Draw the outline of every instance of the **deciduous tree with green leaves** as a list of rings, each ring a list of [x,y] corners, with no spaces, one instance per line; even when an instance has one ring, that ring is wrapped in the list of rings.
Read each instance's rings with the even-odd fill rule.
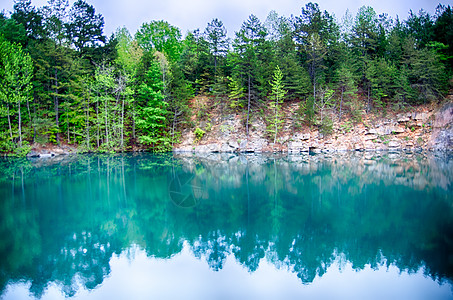
[[[27,104],[27,108],[31,97],[32,88],[31,81],[33,73],[33,65],[29,54],[25,53],[20,45],[16,44],[12,44],[0,36],[0,96],[2,107],[2,111],[4,114],[6,106],[6,116],[8,120],[8,124],[11,141],[13,138],[13,132],[12,125],[13,117],[12,112],[15,110],[17,114],[16,124],[17,123],[18,146],[22,147],[23,143],[22,126],[22,113],[21,111],[22,105]]]
[[[180,29],[176,27],[171,25],[165,21],[153,21],[149,23],[144,23],[136,33],[135,37],[139,44],[142,48],[148,51],[156,50],[165,54],[170,61],[178,61],[181,51],[181,34]]]

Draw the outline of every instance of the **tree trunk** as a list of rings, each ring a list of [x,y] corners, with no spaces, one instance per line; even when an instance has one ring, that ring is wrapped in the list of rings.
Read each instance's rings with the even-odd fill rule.
[[[135,121],[135,117],[136,115],[135,110],[135,106],[133,102],[132,105],[133,109],[132,114],[132,131],[134,142],[135,143],[136,136]]]
[[[315,111],[316,95],[316,81],[314,76],[313,83],[313,114]]]
[[[248,141],[249,133],[249,120],[250,110],[251,96],[251,92],[250,87],[251,89],[251,83],[250,74],[248,74],[248,109],[247,113],[246,128],[246,133],[247,139]]]
[[[8,118],[8,122],[10,135],[11,141],[13,138],[12,129],[11,120],[10,113],[9,104],[7,104]]]
[[[343,98],[344,90],[344,86],[342,86],[341,91],[340,105],[339,110],[339,122],[341,122],[342,114],[342,108]]]
[[[173,146],[174,139],[175,129],[176,123],[177,113],[177,109],[175,109],[173,120],[172,129],[172,148]]]
[[[370,91],[371,89],[368,85],[368,91],[367,96],[368,98],[367,103],[368,101],[367,106],[367,113],[369,113],[371,109],[371,104]]]
[[[56,67],[55,69],[55,89],[54,104],[55,112],[56,130],[57,128],[56,136],[56,140],[58,143],[60,139],[59,134],[59,103],[57,95],[58,95],[58,73]]]
[[[90,133],[89,115],[89,101],[87,97],[86,110],[86,135],[87,149],[89,149]]]
[[[20,100],[19,98],[18,105],[18,123],[19,139],[19,147],[22,147],[22,139],[21,128],[22,130],[21,125],[21,117]]]
[[[216,72],[217,68],[217,57],[218,56],[214,55],[214,60],[215,68],[214,77],[216,80],[217,76],[217,70]]]
[[[67,107],[65,108],[66,116],[67,132],[67,139],[69,145],[70,142],[70,128],[69,124],[68,115]]]
[[[32,121],[30,108],[29,104],[29,100],[27,97],[26,102],[27,108],[29,120],[32,127],[34,130],[34,125]]]
[[[108,121],[108,113],[107,100],[105,100],[105,124],[106,140],[108,146],[109,143],[109,138]]]
[[[122,104],[121,121],[121,148],[124,148],[124,110],[125,104],[124,97],[123,95]]]
[[[96,109],[97,125],[97,148],[101,147],[100,146],[100,128],[99,111],[99,100],[97,100],[96,105]]]
[[[33,130],[33,142],[37,141],[36,140],[36,134],[37,136],[36,128],[35,124],[37,116],[36,115],[36,99],[37,98],[33,97],[33,105],[34,103],[33,108],[34,113]]]
[[[277,93],[276,99],[275,116],[275,131],[274,140],[274,144],[275,146],[277,136],[277,132],[278,128],[277,124],[278,122],[278,90]]]

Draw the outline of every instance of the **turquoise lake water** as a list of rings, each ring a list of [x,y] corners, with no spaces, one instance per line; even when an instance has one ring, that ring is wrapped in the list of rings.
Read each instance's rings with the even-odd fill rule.
[[[175,154],[74,155],[47,159],[0,159],[0,298],[7,299],[258,299],[453,299],[453,156],[447,154],[361,153],[349,153],[330,155],[293,155]]]

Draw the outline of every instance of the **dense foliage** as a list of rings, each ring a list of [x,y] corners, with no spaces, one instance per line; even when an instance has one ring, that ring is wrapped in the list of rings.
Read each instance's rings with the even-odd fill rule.
[[[332,114],[324,114],[326,109],[335,112],[338,121],[346,114],[360,122],[362,111],[418,105],[439,99],[447,90],[453,67],[453,14],[450,6],[439,5],[434,16],[421,10],[418,14],[411,12],[405,21],[378,14],[370,7],[361,7],[355,17],[347,13],[340,22],[313,2],[301,9],[301,14],[289,19],[271,11],[264,23],[252,14],[230,40],[222,22],[215,17],[203,31],[193,30],[183,37],[179,29],[165,21],[153,21],[143,24],[133,37],[126,28],[120,28],[108,39],[103,32],[104,20],[92,5],[83,0],[78,0],[70,7],[68,0],[49,0],[47,6],[35,8],[29,0],[15,0],[14,9],[10,14],[0,12],[0,151],[19,154],[25,153],[32,143],[62,143],[75,144],[88,151],[120,151],[139,148],[148,148],[157,151],[167,151],[177,141],[183,127],[192,125],[189,98],[200,93],[213,97],[222,110],[234,110],[243,115],[247,131],[252,117],[267,110],[275,117],[268,119],[270,134],[275,141],[279,126],[279,106],[285,100],[299,101],[300,121],[322,127],[332,123]],[[274,70],[279,70],[278,89]]]

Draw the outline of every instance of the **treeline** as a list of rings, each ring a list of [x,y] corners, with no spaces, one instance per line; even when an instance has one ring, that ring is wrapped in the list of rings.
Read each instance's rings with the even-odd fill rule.
[[[360,122],[362,112],[415,105],[437,100],[448,91],[453,67],[453,16],[451,6],[438,5],[435,16],[421,10],[418,14],[411,12],[406,20],[393,19],[385,14],[378,16],[372,7],[361,7],[355,17],[348,13],[339,21],[314,3],[308,3],[297,17],[287,18],[271,11],[264,22],[251,14],[231,40],[221,20],[213,19],[204,30],[189,31],[183,39],[180,29],[164,21],[153,21],[143,24],[133,37],[126,28],[119,28],[109,39],[103,34],[104,19],[89,2],[78,0],[70,7],[68,0],[49,0],[47,6],[35,8],[29,0],[15,0],[12,13],[0,13],[0,151],[23,154],[29,151],[31,143],[60,143],[77,144],[82,150],[121,151],[138,147],[161,151],[169,150],[178,139],[182,128],[192,125],[189,99],[198,94],[210,95],[222,112],[234,110],[243,114],[247,130],[252,118],[262,113],[265,117],[271,136],[276,140],[281,120],[280,105],[285,100],[296,100],[301,104],[295,119],[328,131],[334,120],[340,120],[346,114]],[[206,109],[197,116],[206,118]]]

